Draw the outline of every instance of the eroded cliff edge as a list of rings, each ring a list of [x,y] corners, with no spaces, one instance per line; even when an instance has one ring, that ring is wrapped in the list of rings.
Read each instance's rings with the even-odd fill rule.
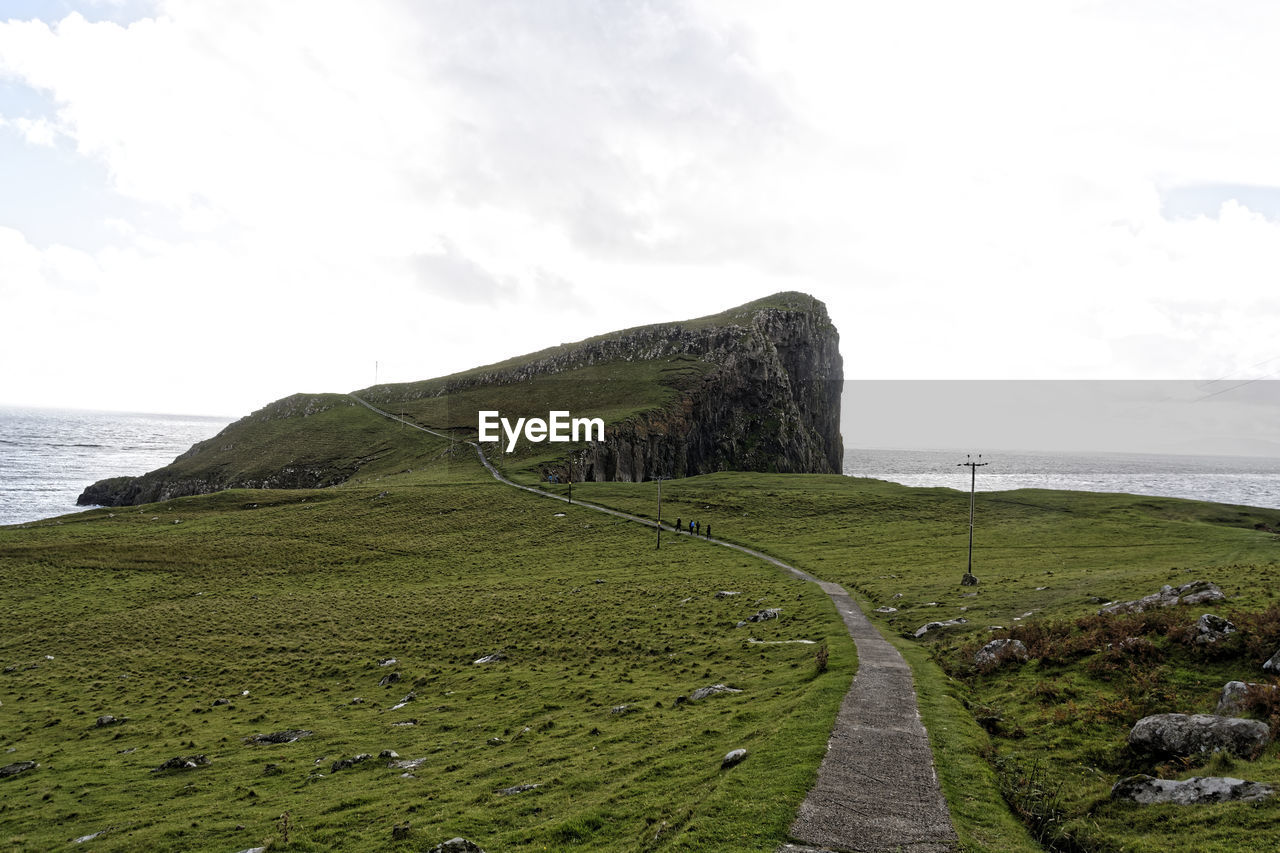
[[[415,383],[376,386],[355,392],[365,400],[438,428],[474,431],[475,411],[460,413],[451,424],[440,421],[440,410],[479,392],[545,411],[560,404],[530,397],[539,377],[572,380],[604,365],[643,362],[679,375],[679,380],[654,379],[654,387],[637,389],[634,411],[608,422],[604,441],[578,446],[541,466],[542,474],[572,472],[577,480],[637,481],[731,470],[770,471],[785,473],[840,473],[843,454],[839,423],[843,377],[838,334],[823,303],[803,293],[781,293],[706,318],[627,329],[446,377]],[[379,444],[376,432],[361,420],[369,415],[347,395],[295,395],[265,407],[190,450],[171,465],[140,477],[107,479],[87,488],[78,501],[83,505],[131,505],[236,487],[267,488],[323,487],[346,481],[370,462],[395,451]],[[335,430],[349,438],[335,441]],[[697,370],[677,370],[692,363]]]

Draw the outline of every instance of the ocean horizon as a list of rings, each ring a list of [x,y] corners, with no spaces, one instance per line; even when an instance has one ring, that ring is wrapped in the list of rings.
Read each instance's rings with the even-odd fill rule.
[[[80,511],[75,500],[88,485],[107,477],[140,475],[170,463],[197,442],[212,437],[234,419],[225,417],[0,406],[0,525],[19,524]],[[977,469],[976,491],[991,492],[1028,488],[1140,494],[1280,509],[1280,458],[1120,452],[1018,451],[983,451],[985,466]],[[916,487],[945,487],[968,491],[971,477],[962,451],[934,449],[853,448],[844,452],[844,475],[874,478]]]

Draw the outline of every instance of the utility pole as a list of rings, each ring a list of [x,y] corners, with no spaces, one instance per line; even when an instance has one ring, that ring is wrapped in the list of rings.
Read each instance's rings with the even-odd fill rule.
[[[969,586],[978,584],[977,578],[972,574],[973,533],[974,527],[974,499],[976,487],[976,468],[985,466],[990,463],[973,460],[970,454],[966,454],[966,462],[957,463],[957,467],[969,467],[971,471],[971,485],[969,525],[968,564],[966,572],[961,581],[961,586]],[[977,460],[982,460],[982,455],[978,454]]]
[[[378,384],[379,366],[379,362],[375,359],[375,381],[374,385],[376,386]]]

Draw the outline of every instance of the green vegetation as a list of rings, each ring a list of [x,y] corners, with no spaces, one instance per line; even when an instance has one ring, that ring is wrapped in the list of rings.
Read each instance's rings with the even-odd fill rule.
[[[1010,826],[1005,801],[1043,843],[1057,850],[1189,851],[1280,848],[1276,803],[1141,807],[1110,801],[1109,790],[1119,777],[1140,772],[1174,778],[1221,774],[1278,784],[1280,767],[1274,743],[1255,761],[1198,758],[1156,763],[1132,754],[1124,742],[1129,729],[1143,715],[1160,712],[1211,713],[1226,680],[1270,681],[1259,665],[1280,647],[1280,609],[1275,603],[1280,556],[1280,512],[1149,497],[1026,490],[978,496],[975,571],[982,582],[975,589],[958,585],[966,564],[968,494],[945,489],[910,489],[882,482],[838,477],[722,474],[663,484],[663,517],[710,521],[715,536],[755,545],[807,571],[850,588],[912,663],[945,794],[962,839],[970,850],[1015,850],[1021,830]],[[1199,578],[1217,583],[1231,600],[1210,606],[1172,608],[1141,617],[1097,617],[1100,601],[1133,599]],[[580,484],[574,495],[652,516],[657,492],[652,484]],[[991,638],[1021,637],[1032,651],[1030,664],[979,673],[972,654]],[[1208,649],[1190,642],[1187,631],[1205,611],[1229,617],[1241,630],[1226,642]],[[967,617],[969,624],[915,640],[914,630],[930,621]],[[1259,697],[1252,713],[1280,729],[1276,708]],[[898,610],[891,615],[870,612],[885,605]],[[1145,641],[1120,647],[1121,640],[1137,636]]]
[[[771,850],[781,841],[812,779],[855,664],[852,644],[822,592],[745,556],[688,539],[655,549],[644,528],[486,482],[443,482],[433,468],[322,491],[232,491],[135,508],[99,510],[0,532],[0,580],[8,592],[0,639],[0,740],[8,762],[37,761],[40,768],[0,782],[0,841],[7,849],[48,850],[98,831],[93,850],[235,850],[270,842],[272,850],[422,849],[456,835],[471,837],[490,850]],[[746,639],[814,639],[830,649],[828,671],[819,674],[812,645],[750,644]],[[783,619],[736,629],[734,624],[765,604],[784,607]],[[245,738],[290,729],[315,732],[291,744],[254,744]],[[197,769],[151,772],[170,758],[200,755],[210,763]],[[690,692],[718,682],[744,691],[688,703]],[[745,763],[722,771],[720,758],[738,746],[751,752]],[[446,466],[460,481],[485,476],[477,463]],[[388,767],[387,748],[423,764],[411,770]],[[333,762],[366,753],[373,758],[336,771]],[[494,652],[506,657],[493,664],[472,663]],[[402,678],[386,688],[378,682],[393,671]],[[407,837],[393,840],[393,827],[407,823]],[[521,793],[499,793],[519,784],[539,786]],[[740,590],[738,597],[715,599],[720,589]],[[123,722],[96,726],[109,713]]]

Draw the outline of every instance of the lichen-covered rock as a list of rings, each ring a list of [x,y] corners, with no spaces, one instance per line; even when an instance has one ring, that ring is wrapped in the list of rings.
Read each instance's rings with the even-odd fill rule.
[[[1250,691],[1267,692],[1273,692],[1277,690],[1277,686],[1270,684],[1261,684],[1252,682],[1232,681],[1225,684],[1219,699],[1216,711],[1217,715],[1230,716],[1235,716],[1245,712],[1245,701]]]
[[[1221,641],[1231,634],[1236,632],[1236,627],[1228,620],[1214,614],[1205,613],[1199,618],[1194,628],[1194,643],[1201,645],[1211,645]]]
[[[1214,583],[1198,580],[1175,588],[1167,584],[1157,592],[1136,600],[1115,603],[1105,606],[1098,611],[1099,615],[1105,615],[1123,613],[1139,613],[1149,609],[1169,607],[1178,604],[1192,605],[1215,601],[1225,600],[1225,596]]]
[[[279,744],[290,743],[303,738],[311,736],[313,732],[309,730],[284,730],[280,732],[256,734],[245,739],[247,742],[257,744]]]
[[[196,768],[206,766],[210,763],[208,759],[205,755],[201,754],[200,755],[180,756],[169,759],[151,771],[154,773],[170,771],[180,771],[196,769]]]
[[[362,753],[350,757],[337,760],[331,764],[331,773],[335,773],[345,769],[351,768],[357,764],[370,760],[373,757],[368,753]]]
[[[429,850],[428,853],[485,853],[485,851],[472,841],[461,837],[455,837],[439,844]]]
[[[1271,797],[1275,792],[1270,785],[1228,777],[1194,777],[1181,781],[1160,779],[1145,775],[1139,775],[1122,779],[1113,787],[1111,794],[1113,799],[1126,799],[1141,804],[1172,803],[1182,805],[1205,804],[1232,801],[1253,802]]]
[[[974,661],[975,665],[981,668],[992,668],[1000,666],[1011,661],[1024,662],[1029,659],[1029,654],[1025,645],[1020,640],[1012,639],[997,639],[991,641],[982,647],[975,655]]]
[[[968,620],[963,617],[958,617],[950,620],[929,622],[922,626],[914,632],[914,637],[919,638],[925,636],[927,633],[941,629],[960,625],[967,624]]]
[[[689,701],[698,701],[714,695],[730,693],[742,693],[742,689],[733,688],[720,683],[695,690],[689,696]]]
[[[1128,744],[1137,751],[1157,756],[1186,756],[1223,750],[1241,758],[1251,758],[1259,754],[1270,740],[1269,726],[1259,721],[1214,715],[1191,715],[1168,713],[1145,717],[1134,725],[1128,737]]]
[[[0,778],[9,778],[36,769],[39,765],[33,761],[24,761],[6,765],[0,768]]]

